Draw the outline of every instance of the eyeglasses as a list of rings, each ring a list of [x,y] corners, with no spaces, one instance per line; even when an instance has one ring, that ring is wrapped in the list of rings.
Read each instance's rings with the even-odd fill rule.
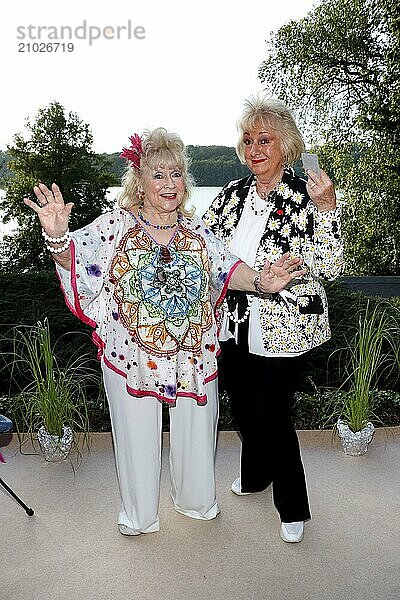
[[[170,252],[167,246],[160,246],[159,255],[159,262],[163,264],[168,264],[172,261],[172,257]]]

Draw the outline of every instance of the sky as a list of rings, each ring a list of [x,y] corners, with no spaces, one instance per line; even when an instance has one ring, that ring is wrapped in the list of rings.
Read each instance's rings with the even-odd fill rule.
[[[25,124],[27,118],[34,120],[38,110],[56,100],[91,126],[94,139],[93,149],[97,152],[116,152],[128,143],[129,134],[160,126],[179,133],[185,144],[234,146],[236,142],[236,126],[245,98],[264,89],[258,78],[258,69],[267,55],[266,39],[290,20],[304,17],[316,5],[316,0],[243,0],[159,1],[116,0],[104,4],[90,0],[70,0],[65,2],[21,0],[7,3],[7,12],[3,11],[0,26],[1,84],[0,149],[5,150],[16,132],[26,133]]]

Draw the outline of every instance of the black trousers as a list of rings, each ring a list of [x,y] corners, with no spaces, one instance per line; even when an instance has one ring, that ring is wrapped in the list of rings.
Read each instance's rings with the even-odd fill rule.
[[[257,356],[248,352],[247,337],[247,328],[241,328],[238,345],[233,339],[222,343],[222,366],[225,388],[229,397],[232,413],[239,429],[242,439],[241,462],[241,488],[243,492],[256,492],[265,490],[271,483],[274,503],[282,522],[304,521],[311,518],[305,476],[298,439],[291,417],[291,411],[295,389],[303,371],[304,357],[274,358]]]

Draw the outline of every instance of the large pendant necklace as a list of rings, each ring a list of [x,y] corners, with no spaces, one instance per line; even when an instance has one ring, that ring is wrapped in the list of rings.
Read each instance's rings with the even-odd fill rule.
[[[144,217],[142,213],[142,205],[140,205],[138,209],[138,216],[143,223],[157,230],[169,230],[174,228],[179,224],[181,223],[182,219],[182,213],[178,211],[177,218],[177,219],[175,223],[169,225],[165,225],[155,224],[152,223],[146,219]]]

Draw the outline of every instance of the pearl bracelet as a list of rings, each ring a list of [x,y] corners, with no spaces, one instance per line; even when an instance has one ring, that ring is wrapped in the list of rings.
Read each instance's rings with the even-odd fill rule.
[[[46,245],[47,250],[48,250],[52,253],[56,254],[61,253],[68,249],[70,245],[70,238],[68,235],[68,238],[66,242],[63,246],[58,248],[54,248],[53,246]]]
[[[54,238],[48,235],[44,229],[42,227],[42,235],[46,241],[53,243],[60,243],[68,241],[69,243],[69,229],[67,229],[65,233],[62,237],[56,238]]]

